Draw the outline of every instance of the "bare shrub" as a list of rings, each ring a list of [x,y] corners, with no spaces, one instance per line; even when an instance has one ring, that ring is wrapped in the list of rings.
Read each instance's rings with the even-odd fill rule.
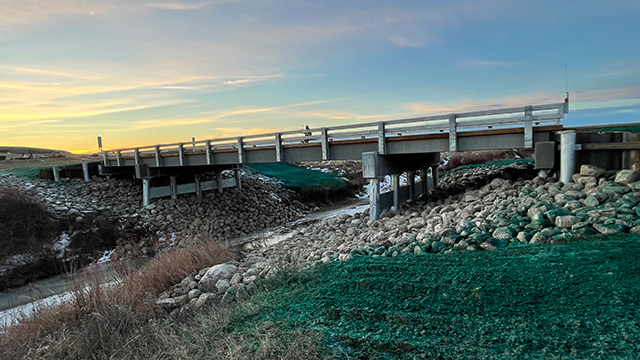
[[[35,197],[35,193],[9,188],[0,189],[0,262],[11,256],[28,252],[39,252],[44,244],[48,244],[60,231],[59,221],[53,217]]]
[[[115,265],[120,278],[118,283],[112,286],[105,285],[99,275],[93,274],[80,280],[74,287],[72,300],[55,307],[40,309],[16,325],[5,330],[0,336],[0,359],[22,358],[76,358],[80,359],[101,358],[109,358],[125,345],[134,341],[152,345],[159,340],[157,331],[146,332],[146,324],[154,317],[155,298],[161,291],[178,282],[191,273],[205,267],[232,260],[234,255],[218,243],[208,242],[181,249],[174,249],[158,255],[156,259],[137,270],[123,264]]]

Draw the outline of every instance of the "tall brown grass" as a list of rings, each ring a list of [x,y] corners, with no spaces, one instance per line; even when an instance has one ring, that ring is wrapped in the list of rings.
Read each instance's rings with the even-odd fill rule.
[[[108,358],[119,351],[124,344],[140,337],[145,325],[154,318],[155,297],[160,293],[190,274],[202,268],[229,261],[234,258],[234,254],[218,243],[208,242],[186,248],[171,250],[160,254],[153,260],[138,270],[122,265],[114,265],[120,279],[115,286],[105,286],[100,275],[89,275],[74,287],[72,301],[53,307],[37,309],[33,314],[0,334],[0,359],[73,358]],[[145,339],[150,347],[153,341]]]

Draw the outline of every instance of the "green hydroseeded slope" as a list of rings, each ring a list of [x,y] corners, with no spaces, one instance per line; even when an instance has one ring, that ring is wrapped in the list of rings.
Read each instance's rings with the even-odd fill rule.
[[[563,359],[639,359],[640,353],[640,236],[625,234],[619,236],[601,237],[556,246],[516,245],[504,250],[433,255],[385,257],[357,256],[346,262],[332,262],[279,281],[274,290],[257,295],[240,307],[230,330],[240,334],[276,326],[292,333],[311,329],[320,335],[322,353],[331,358],[376,359],[500,359],[504,358]]]
[[[286,186],[292,188],[310,188],[317,187],[335,189],[344,187],[348,184],[346,180],[332,173],[328,173],[312,170],[286,163],[273,162],[273,163],[246,164],[245,167],[255,172],[274,178],[281,182]]]

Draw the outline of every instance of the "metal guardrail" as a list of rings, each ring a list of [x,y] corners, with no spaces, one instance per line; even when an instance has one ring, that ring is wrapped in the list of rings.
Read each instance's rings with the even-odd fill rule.
[[[459,129],[470,130],[489,129],[501,127],[524,127],[524,147],[533,147],[533,127],[545,123],[552,123],[559,125],[561,120],[568,111],[568,101],[560,103],[507,108],[452,114],[430,116],[354,124],[330,127],[285,131],[273,133],[211,139],[108,150],[102,152],[104,165],[109,166],[109,160],[115,160],[118,166],[124,165],[123,156],[134,158],[137,165],[142,157],[155,157],[157,166],[162,166],[162,155],[179,156],[181,165],[186,164],[185,156],[190,153],[205,153],[209,164],[213,164],[213,151],[238,151],[238,163],[245,162],[244,150],[259,148],[276,148],[276,161],[283,161],[283,147],[304,144],[320,145],[322,149],[322,159],[329,159],[329,144],[335,142],[364,139],[377,139],[379,154],[386,154],[386,140],[405,136],[422,135],[437,133],[449,133],[449,151],[456,151]]]

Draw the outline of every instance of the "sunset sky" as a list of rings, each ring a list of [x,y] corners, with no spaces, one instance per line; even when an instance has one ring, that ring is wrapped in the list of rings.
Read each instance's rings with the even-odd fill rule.
[[[53,148],[80,152],[97,150],[96,137],[103,136],[105,148],[145,145],[301,128],[326,126],[504,106],[562,102],[565,94],[565,61],[567,65],[571,110],[563,122],[567,125],[640,121],[640,0],[584,1],[517,1],[495,0],[469,1],[367,1],[331,0],[270,1],[56,0],[0,0],[0,145]]]

